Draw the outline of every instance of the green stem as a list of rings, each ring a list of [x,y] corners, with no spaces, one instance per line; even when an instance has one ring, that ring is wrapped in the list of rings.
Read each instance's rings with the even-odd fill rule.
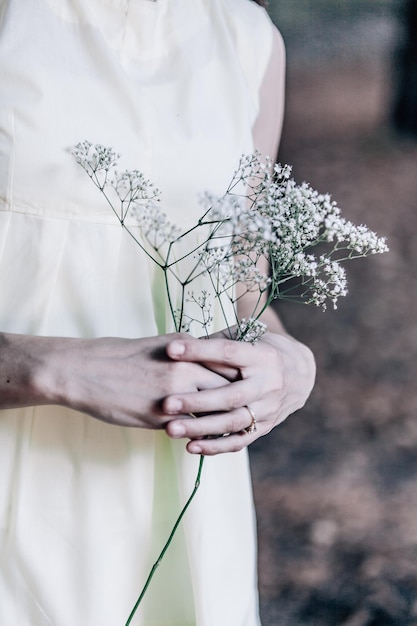
[[[163,268],[165,287],[167,297],[170,311],[172,319],[174,323],[176,332],[179,332],[181,326],[177,323],[173,304],[169,287],[169,280],[167,270]]]
[[[173,527],[168,539],[163,548],[157,560],[154,564],[151,570],[143,588],[126,622],[125,626],[129,626],[147,590],[155,572],[162,560],[181,522],[183,517],[195,496],[200,484],[200,480],[205,456],[201,455],[196,479],[194,488],[190,496],[179,515]]]

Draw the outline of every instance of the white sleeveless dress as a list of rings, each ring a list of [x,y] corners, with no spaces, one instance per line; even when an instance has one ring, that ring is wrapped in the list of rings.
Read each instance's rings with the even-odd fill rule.
[[[155,272],[116,221],[113,214],[69,152],[74,143],[85,139],[114,147],[122,156],[123,167],[141,169],[161,190],[164,211],[181,227],[194,223],[200,213],[196,197],[205,190],[223,193],[242,153],[252,151],[251,130],[258,111],[258,91],[271,53],[272,25],[264,10],[247,0],[0,0],[0,328],[4,331],[39,335],[92,337],[107,336],[142,337],[173,330],[168,313],[161,306]],[[4,626],[123,626],[150,569],[194,483],[199,459],[184,452],[184,441],[171,441],[161,432],[112,427],[77,412],[51,406],[1,412],[0,425],[0,624]],[[259,624],[256,585],[256,556],[254,514],[247,454],[243,452],[206,459],[201,487],[133,622],[137,626],[255,626]],[[214,327],[223,325],[217,311]]]

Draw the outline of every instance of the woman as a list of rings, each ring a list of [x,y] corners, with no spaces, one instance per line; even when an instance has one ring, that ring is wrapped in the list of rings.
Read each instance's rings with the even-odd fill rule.
[[[123,624],[151,565],[194,483],[199,454],[220,455],[206,463],[201,488],[133,623],[145,625],[252,626],[258,625],[253,508],[246,447],[304,404],[314,381],[314,361],[309,350],[286,334],[272,309],[264,312],[269,331],[256,346],[235,343],[218,335],[208,341],[172,334],[173,327],[160,301],[156,269],[145,261],[69,153],[72,146],[83,138],[115,147],[128,167],[139,167],[162,191],[164,210],[182,227],[195,223],[199,213],[196,197],[204,190],[223,193],[242,154],[258,149],[265,154],[276,155],[283,111],[284,53],[281,39],[263,9],[250,0],[3,0],[1,14],[0,61],[3,89],[0,102],[0,238],[1,342],[0,365],[0,447],[2,462],[0,482],[0,623],[24,626],[111,626]],[[219,311],[214,310],[214,331],[223,328]],[[239,311],[243,318],[251,306],[247,298]],[[188,413],[211,414],[194,421]]]

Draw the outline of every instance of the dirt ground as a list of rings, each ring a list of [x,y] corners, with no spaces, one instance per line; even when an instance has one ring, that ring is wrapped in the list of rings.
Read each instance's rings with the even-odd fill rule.
[[[259,572],[263,626],[417,626],[417,387],[416,383],[417,329],[417,142],[394,135],[387,122],[391,89],[389,70],[385,64],[363,59],[354,63],[322,64],[317,69],[298,67],[289,71],[286,121],[280,159],[293,165],[295,179],[308,181],[320,191],[330,192],[348,218],[367,225],[389,239],[390,253],[347,264],[350,292],[335,312],[294,304],[279,304],[279,311],[290,332],[313,348],[318,364],[317,385],[307,406],[250,448],[258,524],[260,557]]]

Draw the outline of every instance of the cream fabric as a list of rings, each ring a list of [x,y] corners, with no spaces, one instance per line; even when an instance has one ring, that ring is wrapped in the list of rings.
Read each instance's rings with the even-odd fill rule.
[[[123,155],[123,167],[141,169],[161,189],[164,209],[181,226],[194,223],[199,211],[196,197],[203,191],[223,192],[241,154],[252,151],[251,131],[259,108],[258,93],[271,51],[272,26],[264,10],[247,0],[0,0],[0,329],[10,332],[68,336],[146,336],[173,329],[167,312],[160,306],[161,292],[155,270],[121,229],[105,202],[69,153],[69,148],[84,138],[112,146]],[[164,433],[111,427],[79,413],[53,406],[2,412],[0,423],[0,625],[5,626],[123,626],[148,572],[194,482],[199,459],[184,453],[184,442],[171,442]],[[246,452],[206,459],[201,488],[133,624],[144,626],[254,626],[258,625],[254,515]],[[223,324],[215,310],[215,325]]]

